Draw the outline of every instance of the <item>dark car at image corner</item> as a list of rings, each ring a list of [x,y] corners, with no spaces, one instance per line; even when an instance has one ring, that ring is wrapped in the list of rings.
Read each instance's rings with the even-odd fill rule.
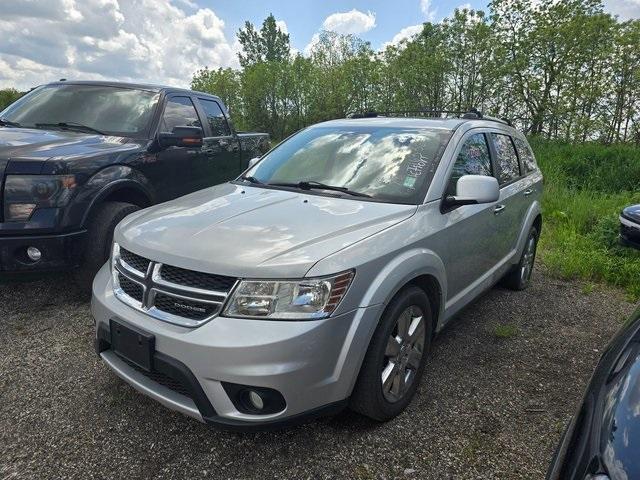
[[[620,241],[623,245],[635,248],[640,250],[640,205],[632,205],[622,210],[620,217]]]
[[[609,344],[597,365],[581,405],[566,430],[547,473],[547,480],[631,480],[640,479],[640,406],[640,308],[638,308],[622,329]]]
[[[237,133],[222,101],[216,96],[178,88],[113,82],[79,82],[61,81],[38,87],[0,112],[0,279],[19,273],[63,269],[73,267],[81,288],[88,290],[95,273],[108,257],[114,226],[133,211],[233,179],[246,169],[251,158],[260,156],[270,147],[268,134]]]

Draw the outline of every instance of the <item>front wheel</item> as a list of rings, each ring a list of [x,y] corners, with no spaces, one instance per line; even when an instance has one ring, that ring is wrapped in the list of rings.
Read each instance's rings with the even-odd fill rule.
[[[373,336],[358,377],[350,403],[350,408],[372,419],[379,421],[386,421],[396,416],[404,410],[414,395],[423,372],[430,347],[432,335],[432,319],[429,299],[423,290],[415,286],[410,286],[400,291],[388,305]]]
[[[527,238],[524,249],[519,262],[505,277],[503,282],[506,287],[515,290],[525,290],[530,284],[534,266],[538,240],[538,232],[536,228],[532,227]]]
[[[81,265],[74,273],[76,284],[83,294],[90,295],[93,279],[100,268],[108,260],[113,239],[113,233],[117,224],[128,215],[141,208],[133,204],[122,202],[106,202],[99,206],[88,222],[88,231]]]

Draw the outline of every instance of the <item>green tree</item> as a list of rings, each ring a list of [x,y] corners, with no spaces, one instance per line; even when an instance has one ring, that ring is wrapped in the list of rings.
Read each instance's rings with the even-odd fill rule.
[[[13,88],[8,88],[0,90],[0,110],[2,110],[15,101],[24,94]]]

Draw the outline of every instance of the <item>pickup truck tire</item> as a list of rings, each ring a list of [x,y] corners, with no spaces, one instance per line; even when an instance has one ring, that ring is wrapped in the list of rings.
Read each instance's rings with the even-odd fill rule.
[[[84,248],[81,265],[74,272],[76,284],[83,294],[90,294],[94,277],[103,264],[109,259],[114,230],[117,224],[128,215],[141,209],[137,205],[123,202],[105,202],[97,207],[88,222],[88,232]]]
[[[518,291],[526,289],[530,284],[534,266],[539,234],[536,228],[532,227],[527,238],[519,263],[504,277],[502,282],[504,286],[510,289]]]
[[[429,298],[425,292],[416,286],[408,286],[400,291],[387,306],[375,331],[364,359],[350,401],[350,408],[363,415],[377,421],[386,421],[396,416],[404,410],[414,395],[424,370],[430,349],[433,327]],[[412,331],[422,337],[421,353],[415,362],[403,363],[407,360],[392,361],[403,356],[407,359],[417,344],[398,340],[399,350],[397,357],[391,353],[389,343],[394,343],[395,339],[411,338],[411,335],[402,335],[400,324],[402,316],[409,312],[410,326],[423,324]],[[409,378],[410,382],[404,383],[396,390],[403,393],[397,394],[384,388],[383,381],[386,369],[392,375],[396,368],[400,368],[401,378]],[[411,333],[411,329],[407,328],[407,334]],[[407,370],[401,368],[406,364]]]

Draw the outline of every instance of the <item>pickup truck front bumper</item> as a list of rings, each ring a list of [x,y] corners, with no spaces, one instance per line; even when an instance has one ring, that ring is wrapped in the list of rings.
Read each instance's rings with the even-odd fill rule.
[[[29,234],[0,236],[0,270],[1,274],[15,273],[53,271],[78,266],[81,255],[81,245],[87,232],[83,230],[69,233],[49,235],[37,235]],[[42,254],[40,260],[34,261],[27,256],[28,247],[36,247]]]

